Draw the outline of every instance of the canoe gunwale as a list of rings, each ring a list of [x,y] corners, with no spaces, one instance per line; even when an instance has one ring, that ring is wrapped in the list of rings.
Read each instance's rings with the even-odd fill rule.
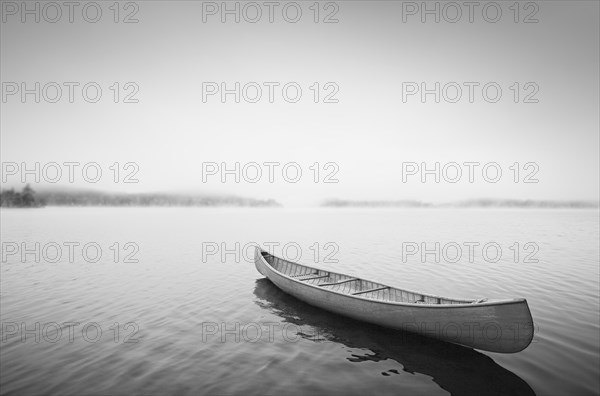
[[[434,308],[446,309],[449,308],[465,308],[469,307],[473,308],[485,306],[491,306],[511,304],[519,304],[526,303],[526,299],[522,298],[499,300],[488,300],[478,303],[476,299],[472,299],[473,302],[453,304],[440,304],[416,303],[392,301],[387,301],[364,297],[359,294],[357,295],[343,293],[325,288],[318,285],[307,283],[292,277],[274,268],[265,258],[264,253],[268,255],[293,264],[319,271],[332,272],[330,269],[325,269],[306,265],[289,261],[278,257],[257,247],[258,254],[256,255],[269,270],[274,272],[278,275],[295,283],[318,290],[364,301],[369,301],[387,305],[407,307]],[[357,278],[359,280],[376,283],[394,289],[434,298],[459,301],[469,300],[471,299],[452,298],[434,295],[391,286],[385,284],[378,281],[374,281],[342,273],[334,272],[335,274]]]

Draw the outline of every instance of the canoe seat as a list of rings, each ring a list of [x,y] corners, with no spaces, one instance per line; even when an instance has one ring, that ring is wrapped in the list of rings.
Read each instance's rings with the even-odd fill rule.
[[[303,276],[311,275],[315,275],[315,273],[304,273],[302,274],[292,275],[289,277],[295,278]]]

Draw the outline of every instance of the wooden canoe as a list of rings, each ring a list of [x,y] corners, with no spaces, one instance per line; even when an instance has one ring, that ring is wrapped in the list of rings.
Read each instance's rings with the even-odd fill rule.
[[[504,353],[514,353],[523,350],[530,344],[533,337],[533,322],[526,299],[494,300],[481,299],[473,300],[449,298],[410,291],[355,277],[288,261],[257,248],[255,255],[255,264],[258,271],[285,292],[307,303],[326,310],[355,319],[398,330],[407,331],[482,350]]]

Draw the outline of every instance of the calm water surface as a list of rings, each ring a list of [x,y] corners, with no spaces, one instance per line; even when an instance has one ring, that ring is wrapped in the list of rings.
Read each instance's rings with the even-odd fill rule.
[[[597,210],[327,210],[162,208],[47,208],[36,210],[2,210],[1,236],[4,250],[1,266],[0,302],[2,327],[0,384],[2,394],[311,394],[520,394],[531,395],[598,394],[600,365],[599,280],[599,218]],[[524,352],[508,355],[483,352],[379,328],[326,313],[287,296],[258,274],[242,248],[253,243],[263,244],[280,243],[273,252],[294,259],[296,245],[302,248],[299,262],[327,267],[401,287],[453,297],[527,298],[537,328],[533,342]],[[402,242],[429,243],[478,243],[470,263],[467,247],[454,264],[455,250],[448,249],[436,264],[434,255],[413,255],[402,261]],[[30,252],[23,261],[19,254],[8,254],[13,242],[40,243],[40,261]],[[93,246],[83,259],[81,245],[96,242],[103,252],[95,263]],[[490,248],[484,258],[481,245],[496,242],[503,250],[494,264],[495,250]],[[68,241],[81,243],[73,248],[73,262],[69,262]],[[56,249],[52,242],[63,246],[61,258],[55,263]],[[129,253],[139,263],[124,262]]]

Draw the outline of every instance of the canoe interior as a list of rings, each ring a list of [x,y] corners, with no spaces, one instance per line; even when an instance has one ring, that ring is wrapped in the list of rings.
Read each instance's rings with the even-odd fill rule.
[[[433,305],[444,304],[469,304],[477,302],[477,300],[457,299],[443,297],[419,293],[395,288],[382,284],[357,278],[351,276],[314,268],[291,262],[272,255],[263,251],[261,253],[266,262],[275,270],[292,278],[303,283],[321,287],[328,290],[363,298],[389,302],[412,303]]]

